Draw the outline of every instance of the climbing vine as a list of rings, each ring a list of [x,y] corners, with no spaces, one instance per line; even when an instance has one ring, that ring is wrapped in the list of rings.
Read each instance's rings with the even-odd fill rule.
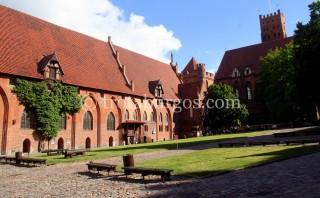
[[[78,89],[75,87],[64,85],[58,82],[48,81],[37,82],[33,82],[21,79],[17,79],[13,91],[17,96],[19,100],[26,108],[30,110],[35,114],[36,120],[36,125],[38,133],[40,134],[42,138],[49,140],[56,137],[59,129],[59,122],[62,115],[66,113],[71,114],[78,112],[81,108],[82,104],[82,97],[78,95]]]

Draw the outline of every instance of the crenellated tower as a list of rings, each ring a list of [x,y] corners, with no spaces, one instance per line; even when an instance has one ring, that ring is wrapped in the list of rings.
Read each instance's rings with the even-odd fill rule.
[[[285,17],[283,13],[279,10],[278,11],[271,14],[264,15],[260,15],[259,17],[260,21],[261,34],[261,38],[262,42],[266,42],[269,41],[282,39],[287,38],[286,25],[285,21]]]

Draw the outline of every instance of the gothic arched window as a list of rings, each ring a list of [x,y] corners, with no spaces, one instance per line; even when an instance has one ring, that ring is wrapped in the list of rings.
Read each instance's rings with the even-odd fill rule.
[[[85,112],[83,120],[83,129],[86,130],[93,130],[93,117],[90,111],[86,111],[88,112]]]

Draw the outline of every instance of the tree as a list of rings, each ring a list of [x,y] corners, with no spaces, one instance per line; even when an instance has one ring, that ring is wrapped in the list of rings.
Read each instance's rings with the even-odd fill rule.
[[[82,106],[82,98],[78,94],[77,88],[71,86],[63,85],[57,82],[44,81],[40,82],[33,82],[20,79],[17,79],[13,92],[16,94],[19,100],[26,108],[31,110],[35,114],[36,120],[36,129],[42,139],[50,140],[55,137],[56,137],[59,129],[59,122],[62,115],[66,113],[72,114],[80,110]]]
[[[205,129],[211,130],[240,125],[242,121],[246,119],[249,114],[247,109],[245,105],[240,104],[239,100],[236,96],[235,92],[231,86],[224,84],[214,84],[209,87],[204,102],[205,105],[204,110],[204,117],[203,124]]]
[[[320,1],[316,1],[309,5],[310,15],[310,21],[306,24],[298,23],[295,33],[294,41],[295,45],[295,55],[297,71],[296,79],[298,95],[298,101],[304,111],[308,113],[313,112],[317,113],[317,119],[319,119],[319,115],[320,93],[315,87],[320,84],[319,76],[320,72],[320,10]]]
[[[261,77],[257,84],[257,98],[258,102],[265,106],[268,111],[270,115],[271,121],[276,122],[284,122],[291,121],[295,119],[297,115],[298,106],[295,101],[296,90],[295,79],[296,72],[294,64],[294,46],[292,42],[282,48],[278,48],[269,52],[261,61],[262,68],[261,69]]]

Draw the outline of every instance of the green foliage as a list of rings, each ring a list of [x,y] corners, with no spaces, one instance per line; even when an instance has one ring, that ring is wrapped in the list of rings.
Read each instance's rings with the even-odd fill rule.
[[[62,83],[52,82],[33,82],[21,79],[17,79],[13,92],[16,94],[20,101],[25,107],[29,109],[35,114],[37,130],[41,136],[47,139],[50,139],[56,136],[59,128],[59,122],[62,114],[67,113],[72,114],[80,110],[82,103],[82,98],[78,95],[77,88],[70,86],[60,84]]]
[[[279,48],[269,52],[262,60],[262,64],[261,77],[257,85],[257,100],[261,103],[266,106],[271,115],[271,121],[278,122],[282,122],[291,121],[295,118],[297,109],[298,107],[295,101],[296,88],[295,83],[295,76],[296,72],[294,64],[294,46],[292,42],[283,48]]]
[[[298,23],[297,28],[295,32],[295,36],[294,40],[295,44],[295,56],[296,60],[297,72],[296,78],[298,95],[299,102],[305,111],[303,112],[315,112],[316,106],[320,104],[320,92],[315,89],[318,84],[319,86],[320,60],[320,1],[316,1],[309,6],[310,12],[310,21],[306,24]]]
[[[224,84],[214,84],[208,88],[208,91],[205,99],[204,118],[204,122],[203,124],[206,129],[210,130],[233,126],[236,125],[240,125],[242,121],[247,118],[249,114],[247,109],[245,105],[241,104],[236,95],[232,87],[228,85]],[[219,102],[216,101],[223,101],[225,105],[222,109]],[[235,101],[233,108],[230,101],[231,101]]]

